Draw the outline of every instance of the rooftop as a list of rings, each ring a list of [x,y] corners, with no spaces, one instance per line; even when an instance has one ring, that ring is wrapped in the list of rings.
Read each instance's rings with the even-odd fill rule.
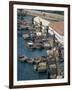
[[[61,35],[64,35],[64,23],[62,22],[52,22],[54,23],[50,23],[49,26],[54,30]]]

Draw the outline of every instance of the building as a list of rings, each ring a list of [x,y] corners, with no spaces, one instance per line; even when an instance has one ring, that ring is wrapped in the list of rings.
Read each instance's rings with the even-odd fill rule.
[[[40,26],[41,21],[42,23],[42,29],[44,30],[46,26],[48,26],[50,22],[46,20],[39,17],[35,17],[34,20],[34,24]]]
[[[49,29],[48,31],[51,35],[55,34],[56,39],[60,42],[63,43],[64,41],[64,23],[62,22],[51,22],[47,20],[43,19],[39,17],[35,17],[34,19],[34,23],[37,27],[37,25],[40,26],[40,22],[42,22],[42,33],[45,33],[46,32],[46,28],[48,25]]]

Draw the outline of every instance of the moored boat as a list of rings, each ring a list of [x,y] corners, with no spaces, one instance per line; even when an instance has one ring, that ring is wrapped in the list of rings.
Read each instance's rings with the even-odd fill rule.
[[[31,64],[35,61],[33,60],[35,59],[31,58],[27,60],[28,61],[26,62]]]
[[[37,71],[39,72],[43,72],[47,71],[47,63],[45,62],[40,62],[37,66]]]
[[[36,47],[34,43],[32,42],[27,42],[27,47],[30,49],[35,49]]]
[[[19,60],[24,62],[28,60],[28,57],[23,55],[21,56],[19,56],[18,59]]]

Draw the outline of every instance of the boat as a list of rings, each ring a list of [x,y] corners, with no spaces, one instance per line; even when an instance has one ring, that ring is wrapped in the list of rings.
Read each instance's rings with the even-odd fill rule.
[[[19,55],[18,60],[25,62],[28,60],[28,57],[23,55],[21,56],[20,57]]]
[[[27,47],[30,49],[35,49],[36,48],[35,44],[31,41],[32,42],[27,42]]]
[[[36,64],[40,63],[41,60],[40,57],[35,57],[34,60],[34,62],[32,63]]]
[[[51,46],[48,42],[44,42],[43,46],[44,46],[45,49],[50,49],[51,47]]]
[[[28,61],[26,62],[31,64],[35,61],[33,60],[35,59],[31,58],[27,60]]]
[[[50,79],[56,79],[56,74],[52,74],[54,75],[50,75]]]
[[[37,71],[40,72],[46,72],[47,70],[47,63],[45,62],[40,62],[37,66]]]
[[[43,49],[44,48],[42,43],[36,43],[36,48],[39,49]]]
[[[62,75],[58,75],[57,78],[58,79],[62,79],[64,77]]]
[[[48,59],[47,56],[41,56],[41,62],[47,62]]]
[[[29,34],[25,33],[24,35],[23,33],[23,37],[25,40],[29,39]]]

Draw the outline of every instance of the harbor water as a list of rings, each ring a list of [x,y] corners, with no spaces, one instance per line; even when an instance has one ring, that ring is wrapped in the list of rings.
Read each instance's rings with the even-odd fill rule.
[[[24,80],[22,81],[27,80],[36,80],[43,79],[47,79],[48,75],[47,76],[47,72],[41,73],[36,72],[38,71],[34,71],[34,69],[33,64],[30,64],[22,62],[18,60],[17,61],[17,80],[19,81],[20,80]],[[24,55],[26,55],[28,57],[35,57],[42,56],[46,56],[47,54],[46,50],[42,49],[43,50],[39,49],[41,50],[36,49],[38,50],[32,50],[27,48],[25,44],[25,41],[22,36],[18,35],[17,38],[17,56]],[[27,16],[26,15],[25,20],[31,21],[32,17],[31,16]],[[22,34],[25,30],[19,30],[21,31],[17,30],[19,31],[17,32]]]
[[[41,73],[39,73],[35,71],[34,70],[33,64],[30,64],[22,62],[18,60],[17,61],[17,80],[29,80],[42,79],[46,79],[47,77],[47,72]],[[32,50],[27,48],[25,44],[25,42],[23,38],[24,37],[18,36],[18,43],[17,41],[18,45],[18,47],[17,51],[18,49],[17,53],[18,51],[18,56],[23,55],[25,55],[29,57],[35,57],[42,56],[46,56],[47,54],[46,50],[43,49],[41,50],[36,49],[38,50]]]

